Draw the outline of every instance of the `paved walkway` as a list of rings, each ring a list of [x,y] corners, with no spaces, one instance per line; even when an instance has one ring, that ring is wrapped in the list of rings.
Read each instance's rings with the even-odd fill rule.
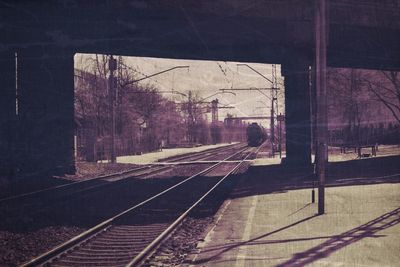
[[[215,218],[215,224],[209,229],[204,241],[198,245],[198,250],[188,257],[184,266],[300,266],[308,265],[317,266],[400,266],[400,183],[333,187],[326,188],[326,215],[316,216],[317,204],[311,203],[311,189],[289,189],[268,183],[259,178],[241,181],[230,199],[225,202]]]

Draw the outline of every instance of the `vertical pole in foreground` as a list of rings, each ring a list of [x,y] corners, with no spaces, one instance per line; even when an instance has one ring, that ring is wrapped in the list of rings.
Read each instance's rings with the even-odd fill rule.
[[[109,69],[110,73],[109,78],[109,93],[110,99],[111,119],[111,135],[110,154],[111,163],[115,163],[116,161],[115,146],[115,102],[116,98],[115,89],[115,85],[114,72],[117,68],[117,63],[116,58],[115,60],[111,54],[109,61]]]
[[[318,159],[316,160],[317,174],[319,180],[318,193],[318,214],[321,215],[325,213],[325,183],[327,156],[327,111],[326,88],[326,49],[327,35],[326,31],[327,27],[326,15],[327,9],[327,0],[316,0],[315,13],[315,52],[316,70],[316,100],[317,122],[317,153]]]
[[[270,122],[271,140],[271,144],[272,156],[274,159],[275,155],[275,131],[274,114],[274,97],[273,90],[271,90],[271,118]]]
[[[279,115],[280,120],[279,118],[279,156],[281,160],[282,157],[282,117],[283,119],[281,112]]]
[[[271,135],[272,155],[273,159],[275,156],[275,111],[274,103],[275,99],[277,102],[277,97],[275,97],[275,90],[271,90],[271,120],[270,125],[271,131]],[[276,66],[274,63],[272,66],[272,86],[273,88],[277,88],[278,86],[276,80]],[[278,110],[278,105],[277,108]]]

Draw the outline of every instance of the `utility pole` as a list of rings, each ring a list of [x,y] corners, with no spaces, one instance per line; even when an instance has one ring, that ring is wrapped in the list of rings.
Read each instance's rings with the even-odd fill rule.
[[[227,89],[229,88],[218,89],[223,92],[230,90],[228,91],[258,91],[262,94],[268,98],[270,98],[271,102],[270,116],[268,117],[270,120],[270,135],[271,149],[271,153],[272,157],[274,157],[275,151],[274,145],[275,135],[275,119],[274,117],[275,113],[274,106],[274,102],[277,98],[274,97],[274,92],[275,92],[280,89],[276,87],[275,86],[274,82],[270,80],[260,73],[252,68],[249,68],[255,71],[259,74],[264,78],[271,82],[273,86],[268,88],[233,88]],[[268,90],[271,92],[270,96],[269,96],[262,91]],[[239,64],[237,65],[242,65],[250,67],[246,64]]]
[[[115,146],[115,121],[116,123],[115,116],[115,104],[116,96],[114,72],[117,68],[117,60],[113,58],[112,54],[109,59],[109,72],[110,70],[109,79],[109,99],[110,103],[111,125],[111,132],[110,153],[110,157],[111,163],[115,163],[116,161]]]
[[[188,117],[187,121],[188,133],[187,135],[189,143],[190,142],[196,141],[195,138],[194,132],[193,132],[196,121],[196,114],[197,104],[207,103],[211,103],[212,118],[212,122],[218,123],[218,109],[221,108],[235,108],[233,107],[228,107],[226,106],[218,107],[218,99],[216,99],[210,102],[209,101],[205,102],[204,100],[219,94],[228,93],[232,94],[236,96],[236,94],[232,92],[218,92],[196,101],[193,98],[192,91],[189,91],[187,97],[188,97],[187,108]],[[177,93],[186,96],[185,94],[180,93],[176,91],[172,92]],[[201,109],[199,112],[201,113]],[[210,109],[210,107],[207,108]]]
[[[272,157],[274,158],[275,153],[275,149],[274,145],[275,141],[275,129],[274,108],[274,99],[275,99],[273,95],[273,91],[271,91],[271,109],[270,130],[271,128],[270,132],[271,136],[270,135],[271,143],[271,149]]]
[[[274,157],[275,151],[274,143],[275,144],[276,143],[275,132],[275,118],[278,118],[278,115],[275,116],[275,114],[278,114],[278,91],[276,90],[271,90],[271,135],[272,153],[272,157]],[[273,86],[271,87],[279,89],[278,88],[277,75],[276,70],[276,66],[274,63],[272,66],[272,76]],[[279,149],[280,151],[281,145],[279,142]],[[276,105],[276,109],[275,110],[274,100]],[[280,152],[280,158],[281,156],[281,150]],[[278,125],[281,126],[281,124]],[[280,139],[280,134],[279,137]],[[281,142],[280,140],[278,141]]]
[[[326,17],[327,9],[326,0],[316,0],[315,5],[315,42],[316,55],[315,53],[316,67],[316,97],[317,125],[317,154],[316,167],[317,177],[319,178],[318,195],[318,214],[321,215],[325,213],[325,189],[326,167],[328,158],[327,151],[327,108],[326,85],[326,66],[327,24]]]
[[[188,139],[189,143],[192,143],[193,141],[193,129],[194,121],[192,101],[192,93],[193,92],[189,91],[188,96],[188,105],[187,110],[188,108]]]
[[[277,116],[277,120],[279,124],[278,134],[279,136],[279,142],[278,146],[279,152],[279,157],[282,158],[282,121],[284,121],[284,117],[281,113]]]
[[[247,64],[237,64],[238,68],[240,66],[244,66],[250,69],[254,72],[258,74],[273,85],[272,86],[271,88],[263,88],[264,90],[267,89],[271,90],[271,96],[270,94],[271,101],[270,122],[270,131],[271,153],[272,157],[274,157],[275,151],[274,145],[275,139],[275,128],[274,130],[275,125],[275,121],[274,117],[275,113],[274,108],[274,104],[275,96],[274,91],[278,90],[279,89],[275,86],[277,85],[275,81],[274,71],[274,67],[273,65],[272,72],[272,80],[267,77],[249,65]],[[263,93],[261,89],[255,89],[257,90],[268,97],[267,95]],[[240,90],[244,90],[242,89],[237,89]]]

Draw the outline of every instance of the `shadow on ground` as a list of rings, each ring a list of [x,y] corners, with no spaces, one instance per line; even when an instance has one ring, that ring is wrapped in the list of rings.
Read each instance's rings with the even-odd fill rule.
[[[100,222],[113,216],[126,209],[167,188],[184,179],[184,177],[173,177],[169,178],[141,179],[130,178],[123,182],[114,185],[102,187],[98,189],[73,196],[58,197],[42,195],[30,204],[29,200],[23,203],[16,201],[0,206],[0,214],[3,218],[0,222],[0,231],[6,231],[18,233],[28,232],[51,226],[72,226],[82,228],[86,228],[91,227]]]
[[[281,264],[277,265],[277,267],[281,267],[292,266],[290,267],[304,266],[320,259],[328,257],[331,254],[366,237],[372,237],[379,238],[380,236],[374,234],[400,223],[400,208],[397,208],[378,217],[364,224],[338,235],[333,236],[324,242],[303,252],[294,254],[291,259],[288,260]]]
[[[261,239],[285,230],[315,218],[317,215],[310,216],[283,227],[256,237],[242,242],[237,242],[218,246],[210,247],[202,251],[202,253],[212,253],[212,256],[193,261],[187,261],[186,264],[197,265],[202,265],[216,259],[221,255],[233,249],[245,246],[252,246],[294,242],[301,241],[327,239],[326,241],[303,252],[294,254],[290,259],[276,266],[278,267],[295,266],[304,266],[320,259],[327,257],[331,254],[366,237],[371,237],[378,238],[383,236],[381,235],[377,235],[378,232],[400,223],[400,208],[397,208],[378,217],[364,224],[338,235],[328,236],[321,236],[305,238],[300,238],[277,240],[261,240]],[[254,260],[263,260],[261,259],[248,259],[249,261]],[[232,259],[233,263],[237,259]]]
[[[271,165],[267,166],[260,166],[250,167],[244,179],[237,186],[231,196],[231,198],[236,198],[273,193],[283,193],[288,190],[310,188],[318,185],[312,166],[308,168],[300,168],[292,166],[278,165]],[[367,159],[346,161],[347,162],[333,162],[328,164],[327,175],[327,186],[335,186],[358,185],[386,183],[400,183],[400,156],[389,156],[387,157],[371,158]]]

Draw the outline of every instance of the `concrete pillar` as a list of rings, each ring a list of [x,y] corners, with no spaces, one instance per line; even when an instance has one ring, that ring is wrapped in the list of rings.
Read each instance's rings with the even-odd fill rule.
[[[305,166],[309,166],[311,163],[311,124],[309,78],[309,63],[303,57],[294,55],[290,57],[290,59],[286,64],[282,65],[282,74],[285,79],[285,109],[286,139],[286,158],[285,163],[290,165]]]
[[[15,173],[16,167],[14,153],[16,138],[16,103],[15,58],[15,54],[10,51],[0,53],[0,180],[0,184],[7,181],[3,179],[12,179]]]
[[[18,77],[20,99],[19,104],[20,115],[21,147],[20,163],[21,171],[25,173],[44,173],[52,175],[57,175],[75,172],[74,155],[74,69],[73,54],[51,49],[38,48],[18,52]]]

